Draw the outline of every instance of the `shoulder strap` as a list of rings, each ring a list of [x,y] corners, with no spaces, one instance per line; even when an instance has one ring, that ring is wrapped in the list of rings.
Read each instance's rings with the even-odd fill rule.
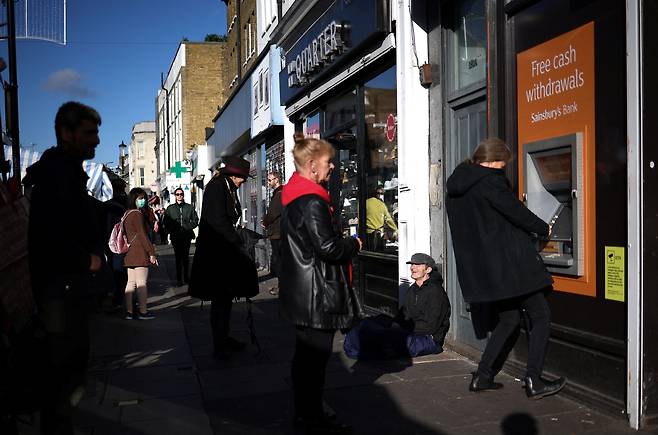
[[[130,209],[125,212],[121,220],[122,224],[123,222],[131,212],[139,211],[135,209],[134,209]]]

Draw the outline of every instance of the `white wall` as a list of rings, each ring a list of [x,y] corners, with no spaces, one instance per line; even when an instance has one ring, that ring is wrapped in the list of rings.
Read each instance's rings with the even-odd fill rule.
[[[282,16],[284,16],[291,7],[296,0],[282,0]]]
[[[271,38],[272,32],[279,22],[277,0],[258,0],[257,5],[257,29],[258,53],[260,54]]]
[[[264,58],[254,71],[251,77],[251,98],[252,110],[251,137],[253,138],[268,128],[273,125],[282,125],[284,120],[284,108],[280,105],[279,82],[278,78],[281,67],[280,56],[280,49],[273,45],[270,48],[270,54]]]
[[[130,177],[129,179],[130,187],[136,187],[149,188],[157,177],[156,170],[156,157],[154,149],[155,143],[155,121],[143,121],[135,124],[132,129],[131,143],[129,149],[129,161]],[[141,183],[140,177],[139,168],[144,168],[144,183]]]
[[[405,263],[414,252],[430,253],[429,162],[429,91],[421,86],[419,80],[419,72],[413,51],[412,40],[412,25],[414,34],[419,64],[423,64],[428,59],[427,33],[417,25],[412,23],[409,11],[410,0],[399,0],[397,5],[396,44],[398,124],[399,162],[399,225],[400,233],[399,256],[399,274],[401,283],[409,281],[409,270]]]

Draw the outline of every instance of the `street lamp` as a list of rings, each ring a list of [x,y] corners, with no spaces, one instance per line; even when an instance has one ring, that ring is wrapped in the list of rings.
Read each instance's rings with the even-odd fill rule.
[[[123,139],[120,145],[119,143],[119,148],[120,152],[119,156],[119,160],[120,178],[124,178],[126,174],[125,171],[126,162],[125,161],[127,157],[127,146],[124,142]]]

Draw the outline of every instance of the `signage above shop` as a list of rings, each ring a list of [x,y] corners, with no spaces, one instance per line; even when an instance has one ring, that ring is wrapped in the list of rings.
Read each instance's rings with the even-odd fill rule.
[[[300,26],[306,21],[314,23],[300,36],[295,38],[291,45],[284,41],[281,45],[285,54],[285,67],[280,74],[280,86],[281,102],[287,106],[297,97],[320,83],[350,60],[367,53],[367,48],[390,31],[391,20],[389,11],[390,7],[388,0],[345,0],[333,2],[327,10],[322,12],[319,18],[305,17]]]
[[[342,52],[345,47],[349,46],[349,42],[347,36],[349,33],[349,25],[343,23],[339,24],[335,21],[332,21],[293,59],[291,59],[287,66],[288,80],[288,87],[299,87],[304,85],[309,82],[309,78],[317,71],[331,64],[334,59]]]

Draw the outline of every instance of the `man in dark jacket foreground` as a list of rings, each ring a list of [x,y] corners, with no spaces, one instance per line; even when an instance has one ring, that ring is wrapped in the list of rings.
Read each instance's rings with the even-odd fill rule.
[[[98,221],[98,203],[87,192],[86,185],[88,177],[82,169],[82,161],[95,157],[95,147],[99,144],[98,128],[101,123],[100,115],[92,108],[77,102],[67,102],[59,108],[55,120],[57,147],[46,150],[39,161],[28,168],[24,183],[31,188],[31,206],[28,235],[28,248],[31,279],[39,316],[46,328],[49,354],[45,356],[50,364],[49,380],[43,399],[40,422],[41,434],[73,434],[72,410],[82,396],[89,353],[89,336],[86,305],[92,274],[101,271],[103,250],[102,230]]]
[[[450,302],[442,286],[443,280],[432,257],[423,253],[415,253],[408,262],[414,284],[408,289],[404,303],[395,318],[385,315],[381,315],[364,320],[347,334],[344,344],[344,350],[349,357],[357,359],[382,359],[409,356],[413,357],[441,353],[445,337],[449,329],[451,308]]]

